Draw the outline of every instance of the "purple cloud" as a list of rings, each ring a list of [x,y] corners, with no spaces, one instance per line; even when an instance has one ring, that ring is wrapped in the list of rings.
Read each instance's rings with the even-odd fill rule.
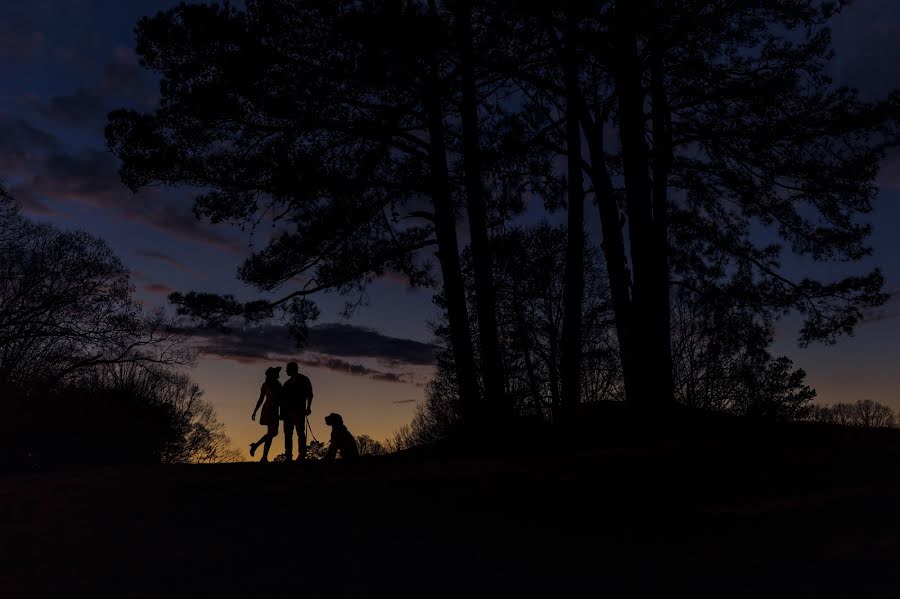
[[[138,256],[165,263],[180,270],[189,270],[185,264],[176,258],[168,254],[154,250],[142,249],[136,251]]]
[[[1,113],[0,118],[0,177],[9,178],[21,174],[22,171],[40,166],[48,152],[58,151],[61,146],[59,140],[53,135],[37,128],[27,121],[15,115]]]
[[[875,324],[882,321],[900,318],[900,289],[887,292],[891,297],[884,305],[879,307],[870,309],[863,311],[863,324]]]
[[[70,94],[59,95],[44,99],[31,95],[24,97],[24,104],[32,111],[49,120],[66,125],[101,129],[107,111],[104,105],[104,99],[96,91],[83,88],[79,88]]]
[[[167,295],[175,291],[175,289],[165,284],[161,283],[151,283],[143,286],[142,287],[143,290],[149,293]]]
[[[198,346],[204,354],[245,363],[260,364],[293,360],[311,367],[322,368],[350,375],[366,377],[377,381],[421,385],[413,373],[380,370],[344,358],[372,358],[391,366],[434,366],[437,346],[413,340],[391,337],[367,328],[344,324],[333,323],[314,326],[310,328],[306,354],[300,358],[295,357],[298,350],[286,327],[274,324],[243,328],[227,334],[216,331],[194,331]]]
[[[32,29],[24,22],[14,22],[8,19],[0,18],[0,56],[19,61],[32,59],[41,53],[45,46],[46,40],[44,34],[40,31]]]
[[[884,96],[897,86],[896,74],[900,71],[900,4],[892,0],[858,0],[845,9],[832,23],[836,56],[833,65],[835,79],[840,83],[859,88],[865,97],[871,98]]]
[[[71,153],[61,150],[55,138],[19,118],[0,118],[0,134],[7,132],[7,137],[0,137],[0,176],[18,180],[10,191],[20,198],[25,208],[34,213],[53,213],[46,203],[48,199],[58,203],[75,202],[106,210],[111,210],[127,220],[144,224],[174,237],[215,247],[239,254],[244,253],[244,245],[221,229],[198,220],[191,210],[191,200],[183,193],[166,195],[157,189],[150,189],[134,195],[119,181],[117,160],[107,151],[89,148],[79,153]]]

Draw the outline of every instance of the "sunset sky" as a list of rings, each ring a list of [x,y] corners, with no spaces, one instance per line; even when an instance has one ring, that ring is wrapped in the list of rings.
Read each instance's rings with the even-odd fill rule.
[[[121,107],[151,110],[158,96],[155,79],[139,67],[134,52],[133,26],[139,17],[176,4],[149,0],[32,0],[1,3],[0,10],[0,177],[31,217],[63,227],[82,229],[106,239],[132,271],[138,295],[149,306],[163,306],[170,290],[225,292],[249,299],[253,294],[235,280],[236,269],[254,241],[248,233],[195,220],[188,191],[156,189],[133,196],[118,180],[116,161],[106,149],[102,130],[108,110]],[[332,294],[318,298],[322,313],[306,351],[297,354],[280,331],[198,340],[206,351],[191,374],[218,410],[233,441],[243,452],[264,430],[249,419],[266,367],[297,359],[314,384],[313,429],[318,438],[328,437],[322,418],[331,411],[340,412],[352,432],[383,439],[409,420],[429,378],[435,349],[427,323],[437,316],[429,290],[410,290],[402,280],[386,279],[371,287],[369,304],[348,321],[339,316],[345,300]],[[795,319],[787,319],[778,326],[775,352],[787,355],[806,370],[823,403],[870,398],[900,408],[900,155],[888,158],[880,181],[882,192],[872,220],[874,255],[867,263],[851,266],[858,273],[875,264],[883,268],[893,300],[883,309],[870,314],[855,336],[831,347],[797,348]],[[859,0],[834,23],[836,58],[832,71],[837,82],[857,87],[872,98],[900,86],[900,3],[895,0]],[[812,265],[788,259],[784,263],[795,273],[811,273],[825,278],[847,273],[846,267]],[[542,208],[532,207],[524,218],[536,221],[547,216]],[[589,230],[596,231],[592,211],[588,208]],[[264,243],[265,230],[256,233],[256,245]]]

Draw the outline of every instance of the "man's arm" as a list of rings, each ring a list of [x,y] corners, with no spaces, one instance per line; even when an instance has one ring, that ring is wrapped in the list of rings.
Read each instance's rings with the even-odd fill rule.
[[[311,382],[307,377],[306,381],[307,393],[307,399],[306,414],[309,415],[311,414],[311,408],[313,397],[313,392]]]

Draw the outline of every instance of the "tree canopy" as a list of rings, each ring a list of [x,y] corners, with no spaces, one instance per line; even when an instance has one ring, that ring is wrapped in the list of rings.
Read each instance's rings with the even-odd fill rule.
[[[200,293],[172,295],[182,312],[221,324],[234,316],[266,320],[282,310],[301,337],[307,320],[317,315],[309,296],[328,288],[348,293],[350,310],[367,283],[388,271],[404,273],[414,285],[442,283],[441,300],[463,423],[474,420],[479,397],[495,418],[509,418],[511,402],[503,348],[502,281],[494,266],[523,259],[522,249],[500,243],[526,204],[566,209],[566,251],[555,266],[564,270],[560,374],[562,418],[583,397],[586,331],[586,274],[595,268],[584,253],[584,235],[599,239],[624,396],[632,403],[660,413],[682,396],[684,370],[673,353],[673,314],[684,299],[718,317],[736,315],[765,342],[775,320],[794,310],[804,316],[799,342],[832,342],[853,330],[864,309],[886,301],[880,270],[819,280],[782,267],[787,253],[815,262],[854,262],[869,256],[867,215],[877,194],[875,179],[885,150],[897,144],[899,94],[869,102],[828,78],[831,43],[828,23],[847,3],[811,0],[706,0],[565,2],[558,5],[497,0],[390,1],[250,0],[243,11],[229,5],[182,5],[138,22],[137,51],[143,65],[161,76],[161,102],[152,114],[116,110],[110,116],[106,136],[128,186],[187,185],[201,189],[194,208],[199,217],[255,228],[271,222],[271,233],[241,268],[239,278],[261,291],[283,290],[279,300],[247,302]],[[809,399],[790,367],[753,347],[758,367]],[[470,277],[462,264],[457,221],[462,214],[468,226]],[[584,203],[589,200],[599,213],[599,231],[584,231]],[[434,252],[440,273],[432,273],[427,252]]]
[[[47,224],[36,223],[23,216],[17,203],[0,189],[0,351],[0,437],[9,449],[0,460],[0,466],[40,468],[103,463],[214,461],[235,457],[212,405],[202,399],[202,392],[187,376],[182,368],[192,363],[195,353],[182,329],[162,311],[148,313],[136,299],[130,273],[105,242],[82,231],[64,231]]]

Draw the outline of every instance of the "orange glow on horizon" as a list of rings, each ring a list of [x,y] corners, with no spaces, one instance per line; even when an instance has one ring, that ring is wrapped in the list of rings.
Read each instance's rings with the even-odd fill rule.
[[[319,368],[301,366],[301,371],[312,380],[314,391],[312,414],[309,421],[314,435],[321,441],[327,442],[331,431],[322,419],[331,412],[341,413],[349,430],[356,436],[366,435],[383,442],[402,426],[410,422],[417,406],[424,396],[424,385],[385,382]],[[262,363],[242,363],[224,359],[207,357],[200,360],[191,375],[205,391],[205,398],[213,404],[226,428],[226,433],[245,459],[251,460],[248,445],[263,435],[265,428],[250,418],[259,394],[266,365]],[[408,371],[415,370],[417,380],[428,381],[433,370],[429,367],[403,368]],[[270,458],[284,452],[283,428],[279,427],[279,438],[274,441]],[[287,378],[282,374],[282,383]]]

